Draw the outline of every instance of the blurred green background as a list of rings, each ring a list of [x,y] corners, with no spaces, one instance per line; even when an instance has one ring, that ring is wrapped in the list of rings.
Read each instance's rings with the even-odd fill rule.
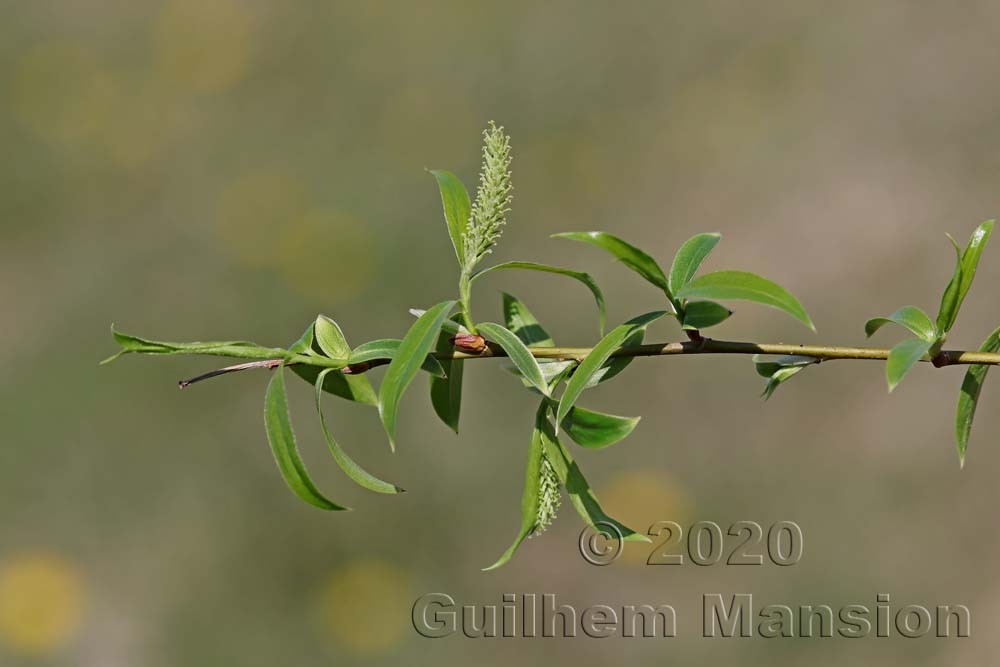
[[[1000,392],[987,385],[965,471],[958,471],[951,426],[962,370],[919,368],[889,399],[880,364],[844,362],[807,370],[765,402],[748,358],[651,358],[583,398],[584,406],[645,417],[632,437],[607,452],[574,451],[609,512],[641,528],[656,520],[797,521],[805,533],[805,554],[797,567],[645,567],[628,557],[608,568],[589,567],[576,552],[580,522],[568,505],[549,533],[526,543],[510,566],[483,574],[515,535],[533,400],[494,362],[468,366],[462,434],[457,437],[433,417],[421,376],[403,403],[398,453],[391,456],[375,412],[330,399],[327,411],[338,439],[370,469],[410,490],[397,498],[368,493],[344,479],[326,453],[305,383],[292,383],[292,411],[304,456],[321,488],[356,511],[329,515],[300,503],[281,483],[263,433],[264,372],[230,376],[178,392],[175,381],[214,367],[213,359],[128,357],[109,367],[96,364],[115,350],[107,326],[166,340],[243,339],[286,346],[319,311],[338,319],[352,343],[401,335],[412,321],[406,310],[455,296],[456,274],[435,185],[424,167],[453,169],[474,188],[483,126],[493,118],[513,135],[515,207],[495,260],[534,260],[587,269],[606,290],[612,323],[663,305],[654,289],[594,249],[547,238],[557,230],[608,229],[667,262],[680,242],[700,230],[725,234],[708,266],[758,271],[786,285],[805,303],[820,331],[817,337],[777,312],[747,304],[714,334],[725,338],[861,344],[864,320],[910,302],[933,311],[954,263],[944,231],[963,237],[996,211],[1000,164],[1000,9],[995,3],[801,2],[313,3],[89,0],[5,4],[0,39],[0,274],[3,445],[0,456],[0,665],[510,664],[515,659],[579,665],[621,659],[738,660],[743,664],[987,664],[997,649],[996,521]],[[426,640],[409,625],[412,601],[427,592],[447,592],[464,604],[500,604],[502,593],[550,593],[576,605],[670,603],[678,609],[680,638],[669,640]],[[876,593],[890,593],[894,605],[965,603],[973,611],[971,639],[701,640],[700,595],[746,592],[764,603],[875,605]],[[477,284],[476,313],[496,320],[501,288],[523,298],[563,345],[586,345],[597,335],[587,290],[562,278],[510,273]],[[992,288],[1000,277],[1000,249],[992,247],[948,345],[975,347],[1000,320]],[[654,324],[648,340],[677,340],[674,324]]]

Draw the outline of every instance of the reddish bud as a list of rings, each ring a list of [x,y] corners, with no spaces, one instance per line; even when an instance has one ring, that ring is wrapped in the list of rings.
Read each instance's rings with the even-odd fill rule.
[[[470,354],[481,354],[487,347],[485,339],[481,336],[468,333],[460,333],[450,339],[455,348],[459,351]]]

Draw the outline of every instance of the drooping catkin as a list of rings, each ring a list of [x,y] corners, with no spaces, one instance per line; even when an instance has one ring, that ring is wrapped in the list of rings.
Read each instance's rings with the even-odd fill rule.
[[[555,470],[543,454],[540,474],[539,503],[535,525],[534,534],[540,534],[550,525],[556,516],[561,503],[560,484]]]

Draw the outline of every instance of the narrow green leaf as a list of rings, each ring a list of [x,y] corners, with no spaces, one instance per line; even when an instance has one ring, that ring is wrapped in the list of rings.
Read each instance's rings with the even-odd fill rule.
[[[551,394],[562,380],[568,375],[568,370],[578,363],[574,360],[538,360],[542,372],[543,378],[549,388],[549,394]],[[512,363],[505,363],[501,365],[504,369],[520,379],[523,385],[534,392],[534,385],[527,381],[522,375],[519,369]]]
[[[361,344],[349,353],[348,361],[350,365],[376,360],[391,360],[395,358],[402,343],[402,339],[378,339]],[[420,368],[433,376],[445,378],[447,374],[441,362],[429,353]]]
[[[989,365],[970,365],[965,374],[960,391],[956,417],[956,442],[960,464],[963,468],[972,424],[983,383],[990,367]],[[994,353],[1000,351],[1000,327],[988,337],[980,347],[978,351]]]
[[[870,337],[879,329],[887,323],[895,323],[904,327],[921,339],[931,342],[936,340],[938,333],[936,326],[925,312],[916,306],[905,306],[886,317],[879,317],[868,320],[865,325],[866,336]]]
[[[624,357],[612,357],[602,364],[586,383],[585,389],[589,389],[612,379],[625,370],[628,366],[634,362],[634,357],[622,356]],[[645,333],[645,326],[635,331],[623,341],[621,347],[633,347],[643,344]]]
[[[535,530],[540,501],[541,472],[543,451],[542,438],[540,424],[546,420],[544,412],[541,408],[536,416],[536,424],[532,434],[529,447],[521,505],[521,524],[515,540],[496,562],[483,569],[487,571],[498,568],[510,561],[519,546]]]
[[[901,341],[891,349],[886,366],[886,376],[890,393],[894,389],[908,372],[929,350],[933,342],[915,338]]]
[[[325,369],[319,374],[315,387],[315,394],[316,406],[319,416],[322,430],[332,456],[344,473],[359,485],[374,492],[392,494],[403,492],[403,489],[395,485],[384,481],[370,474],[354,461],[342,448],[329,432],[322,408],[323,383],[329,374],[339,372],[334,369]]]
[[[597,284],[590,275],[586,273],[539,263],[519,261],[510,261],[481,270],[471,276],[472,281],[488,273],[498,270],[520,269],[551,273],[565,276],[575,279],[584,285],[591,291],[598,309],[599,317],[599,331],[603,334],[606,318],[606,312],[603,294]]]
[[[364,375],[347,375],[339,372],[326,375],[323,384],[323,390],[344,399],[373,407],[377,405],[377,396],[368,378]],[[323,368],[304,364],[296,364],[289,367],[295,374],[311,385],[315,385]]]
[[[530,382],[533,386],[545,395],[549,395],[549,389],[538,363],[524,343],[513,332],[498,324],[486,322],[476,325],[479,330],[489,341],[494,342],[501,346],[526,380]]]
[[[349,366],[374,360],[390,360],[395,357],[402,342],[402,339],[377,339],[360,344],[354,348],[349,355],[348,360]]]
[[[670,292],[675,294],[693,278],[704,259],[708,256],[721,239],[721,234],[715,233],[702,233],[694,236],[686,241],[680,248],[674,258],[671,267],[668,280],[668,285]]]
[[[462,318],[452,317],[444,322],[442,326],[442,331],[453,336],[462,333],[470,333],[459,321]],[[409,309],[410,314],[418,318],[423,315],[426,311],[422,309]]]
[[[643,251],[619,238],[605,232],[595,231],[593,232],[570,232],[555,234],[552,238],[563,238],[590,244],[608,251],[617,259],[651,283],[664,291],[671,300],[673,296],[666,278],[662,270],[653,258]]]
[[[807,366],[821,362],[818,358],[800,355],[784,355],[774,358],[763,355],[754,355],[752,359],[756,369],[757,373],[768,380],[762,393],[763,399],[768,400],[779,386],[800,372]]]
[[[684,312],[682,328],[689,330],[705,329],[723,322],[731,316],[733,311],[713,301],[696,301],[687,303],[684,307]]]
[[[959,255],[955,272],[943,296],[937,322],[939,330],[944,333],[948,333],[953,326],[960,308],[973,282],[982,253],[994,227],[994,221],[990,220],[983,223],[974,231],[964,251]],[[952,240],[953,245],[958,249],[957,244]]]
[[[677,298],[738,299],[760,303],[784,311],[815,331],[815,327],[801,304],[797,299],[778,284],[752,273],[740,271],[719,271],[695,278],[677,293]]]
[[[569,371],[577,366],[578,362],[574,360],[546,360],[543,364],[540,360],[540,366],[542,369],[543,376],[549,387],[550,393],[555,390],[559,383],[569,375]]]
[[[804,369],[806,366],[792,366],[780,368],[769,377],[761,396],[766,400],[771,397],[776,389],[783,383]]]
[[[222,356],[252,359],[280,358],[285,354],[285,350],[278,348],[267,348],[248,341],[188,342],[170,342],[145,339],[116,330],[112,324],[112,333],[116,342],[122,349],[116,354],[100,363],[108,363],[123,355],[132,353],[158,355],[184,354]]]
[[[425,358],[434,347],[443,323],[447,318],[450,310],[454,307],[455,301],[445,301],[431,308],[413,324],[402,341],[396,355],[390,363],[381,385],[379,395],[379,412],[393,452],[396,446],[394,441],[399,403],[404,392],[422,366]]]
[[[530,347],[554,347],[555,343],[550,335],[539,322],[523,302],[510,294],[502,293],[502,308],[506,325],[524,344]],[[560,378],[570,367],[574,366],[577,362],[570,360],[536,359],[550,392],[557,386]],[[515,375],[521,378],[523,384],[529,388],[533,385],[523,378],[517,367],[507,363],[504,367]]]
[[[777,371],[783,368],[804,366],[819,363],[819,359],[815,357],[800,355],[783,355],[773,358],[769,355],[758,355],[753,355],[752,360],[758,374],[765,378],[769,378]]]
[[[313,321],[307,328],[300,338],[288,348],[288,354],[291,355],[299,354],[304,355],[315,355],[316,353],[313,348],[315,323]]]
[[[460,265],[464,264],[464,238],[471,214],[471,203],[467,189],[456,175],[446,170],[431,170],[431,174],[436,178],[439,188],[448,231]]]
[[[990,220],[981,224],[972,234],[962,256],[962,277],[959,291],[958,308],[962,304],[970,289],[974,279],[982,253],[993,231],[994,221]]]
[[[625,417],[603,413],[586,409],[575,405],[561,422],[561,427],[575,443],[583,447],[591,449],[602,449],[621,441],[631,433],[640,420],[640,417]],[[550,399],[547,403],[553,411],[557,409],[558,403]]]
[[[557,424],[562,422],[591,379],[618,348],[622,346],[625,340],[652,322],[667,314],[665,311],[656,311],[636,317],[617,327],[604,337],[591,351],[584,359],[569,380],[559,403],[556,420]]]
[[[502,292],[502,309],[506,325],[527,347],[554,347],[555,343],[553,339],[522,301],[507,293]]]
[[[449,428],[458,433],[460,417],[464,368],[464,362],[460,360],[445,360],[440,363],[445,374],[444,378],[431,376],[430,381],[430,395],[433,409],[438,416]],[[444,324],[436,344],[436,351],[440,353],[446,353],[454,351],[454,346],[451,339],[452,334],[444,330]],[[445,324],[454,322],[461,315],[455,315],[449,320],[445,320]]]
[[[649,542],[648,537],[629,528],[605,513],[589,484],[568,451],[555,434],[549,421],[545,419],[541,424],[540,432],[544,455],[555,471],[560,481],[564,486],[573,506],[586,523],[593,528],[598,528],[601,523],[607,522],[617,526],[625,541],[636,541]]]
[[[326,357],[343,360],[346,365],[351,349],[342,331],[336,322],[324,315],[319,315],[314,324],[315,343]]]
[[[953,237],[947,235],[956,253],[956,265],[952,276],[942,296],[936,321],[938,330],[947,334],[957,317],[958,305],[958,297],[962,281],[962,250]]]
[[[268,439],[279,470],[289,488],[302,500],[321,509],[332,510],[345,510],[349,508],[335,504],[322,495],[310,478],[298,451],[288,412],[283,366],[275,370],[266,392],[265,401],[265,422]]]

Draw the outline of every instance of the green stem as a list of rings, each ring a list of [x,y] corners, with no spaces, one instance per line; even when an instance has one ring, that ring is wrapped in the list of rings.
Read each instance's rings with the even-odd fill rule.
[[[460,277],[459,287],[460,295],[460,307],[461,315],[467,330],[471,333],[476,334],[477,332],[471,310],[471,272],[468,270],[463,270]]]

